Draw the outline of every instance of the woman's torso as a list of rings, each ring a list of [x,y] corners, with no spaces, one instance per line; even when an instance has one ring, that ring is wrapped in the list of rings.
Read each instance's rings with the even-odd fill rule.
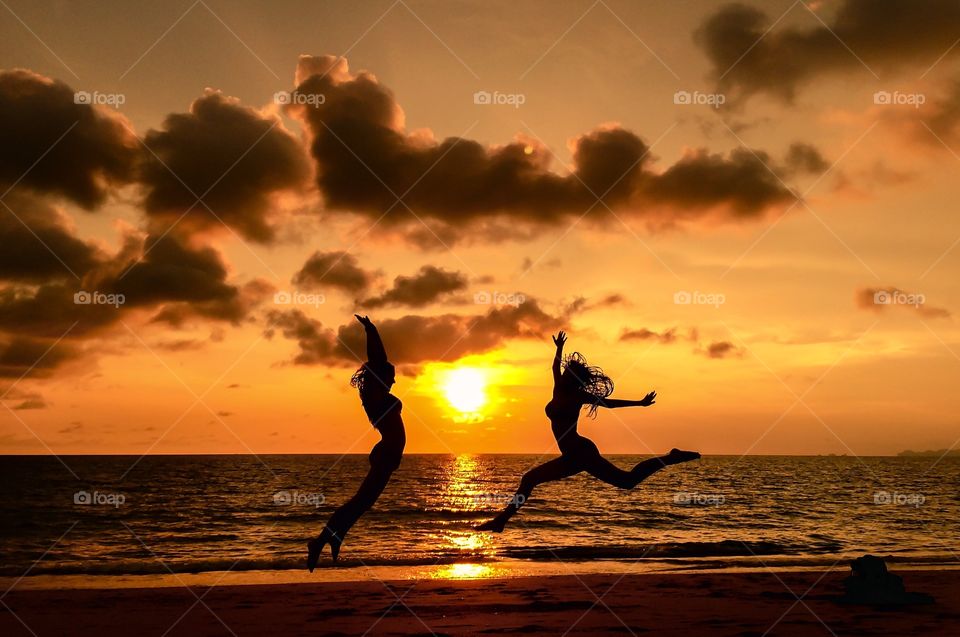
[[[551,423],[551,427],[555,438],[562,453],[566,453],[579,447],[586,439],[579,435],[577,428],[580,411],[583,403],[577,399],[572,399],[559,394],[555,393],[552,400],[545,406],[545,412]]]
[[[371,462],[377,462],[393,464],[399,464],[406,441],[405,432],[401,414],[402,410],[402,402],[390,393],[383,399],[366,411],[374,426],[382,436],[382,440],[376,444],[370,455]]]

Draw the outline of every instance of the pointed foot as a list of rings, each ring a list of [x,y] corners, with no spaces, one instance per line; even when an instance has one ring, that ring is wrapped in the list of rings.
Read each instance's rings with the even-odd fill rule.
[[[480,531],[489,531],[497,533],[502,533],[505,527],[506,521],[498,517],[488,521],[475,527],[475,530]]]
[[[681,450],[673,448],[666,457],[666,464],[677,464],[701,459],[701,454],[697,452]]]
[[[321,538],[316,538],[309,541],[307,545],[308,550],[307,565],[308,570],[312,573],[318,562],[325,543]]]

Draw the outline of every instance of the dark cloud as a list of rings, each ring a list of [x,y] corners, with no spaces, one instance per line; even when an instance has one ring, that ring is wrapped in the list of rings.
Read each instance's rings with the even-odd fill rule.
[[[343,251],[318,252],[309,257],[300,270],[294,275],[292,282],[299,287],[306,290],[312,290],[326,288],[337,288],[350,293],[359,293],[367,289],[376,277],[374,273],[367,271],[360,267],[356,257]]]
[[[67,342],[19,336],[13,336],[6,340],[0,340],[0,377],[10,378],[33,377],[48,377],[54,369],[78,355],[77,350]],[[27,402],[34,400],[27,397]]]
[[[960,141],[960,80],[954,80],[948,84],[943,92],[931,99],[930,104],[921,109],[912,108],[906,109],[888,109],[884,114],[885,119],[896,124],[906,124],[908,133],[916,141],[938,150],[949,150],[952,145]]]
[[[307,96],[323,95],[322,104],[292,104],[288,111],[303,121],[310,133],[310,151],[317,164],[317,181],[328,207],[362,213],[379,220],[384,228],[409,223],[415,217],[395,199],[400,196],[419,216],[435,223],[433,229],[448,241],[461,237],[466,226],[482,228],[493,236],[526,236],[524,226],[562,223],[591,209],[590,218],[599,222],[610,217],[604,205],[594,205],[599,195],[607,206],[661,223],[713,214],[728,218],[751,218],[794,199],[794,195],[751,153],[741,149],[724,156],[694,149],[676,164],[657,171],[647,144],[635,134],[616,126],[604,126],[573,140],[574,173],[562,176],[550,170],[551,155],[545,148],[525,139],[490,148],[470,139],[452,138],[437,142],[426,133],[410,134],[405,131],[403,114],[392,93],[367,72],[351,74],[344,59],[302,56],[297,71],[297,94]]]
[[[128,235],[120,252],[108,258],[103,257],[79,280],[54,276],[48,282],[26,285],[18,280],[0,289],[0,376],[19,376],[29,370],[31,376],[45,376],[72,359],[91,353],[93,349],[82,346],[90,340],[103,337],[125,317],[137,311],[156,312],[154,319],[178,326],[192,318],[239,323],[274,290],[271,285],[256,279],[239,286],[228,283],[229,273],[219,254],[210,247],[193,247],[171,233],[163,238]],[[95,292],[105,302],[89,302]]]
[[[194,101],[188,113],[170,114],[161,129],[148,131],[144,141],[156,157],[148,152],[142,175],[146,195],[144,204],[147,215],[162,222],[160,227],[177,222],[195,230],[221,228],[221,220],[250,240],[267,242],[274,238],[273,215],[276,194],[299,191],[309,177],[309,165],[301,143],[282,126],[276,117],[269,117],[217,92],[208,91],[204,96]],[[200,196],[209,209],[195,200]]]
[[[855,291],[855,303],[858,308],[879,312],[894,308],[902,308],[914,311],[926,317],[933,318],[950,318],[952,314],[948,309],[926,305],[925,294],[908,292],[893,286],[885,286],[883,287],[869,287],[861,288]]]
[[[153,348],[172,352],[178,352],[199,350],[204,348],[207,344],[205,341],[197,339],[178,339],[174,340],[169,340],[156,343],[152,346]]]
[[[112,187],[130,182],[135,178],[140,146],[134,135],[128,130],[122,117],[104,108],[75,103],[73,89],[61,81],[50,79],[26,70],[0,71],[0,193],[15,183],[39,192],[65,197],[89,210],[104,202]]]
[[[15,410],[31,410],[44,409],[48,407],[48,404],[42,399],[28,399],[19,403],[12,408]],[[57,433],[63,433],[63,429],[61,431]]]
[[[38,198],[14,190],[3,200],[7,207],[0,207],[0,280],[32,282],[38,283],[54,279],[64,279],[83,276],[96,266],[104,257],[99,248],[76,237],[66,216],[52,206]]]
[[[638,329],[630,329],[624,330],[619,339],[621,341],[655,341],[666,344],[675,342],[677,338],[676,328],[672,328],[659,332],[654,331],[647,328],[642,328]]]
[[[719,359],[731,357],[740,356],[741,354],[740,350],[732,343],[728,341],[716,341],[709,344],[704,351],[706,356],[713,359]]]
[[[351,360],[349,353],[342,350],[336,340],[336,333],[325,327],[318,321],[308,317],[299,309],[282,311],[273,309],[267,313],[268,326],[264,332],[266,338],[272,338],[278,330],[287,339],[297,341],[300,349],[293,361],[297,365],[338,364]]]
[[[788,149],[784,162],[787,174],[802,173],[818,175],[826,171],[831,166],[817,148],[810,144],[802,142],[794,142]]]
[[[397,276],[394,280],[392,287],[379,295],[362,301],[360,305],[372,309],[386,306],[399,305],[415,308],[423,307],[446,295],[466,289],[468,282],[467,277],[459,272],[448,271],[429,265],[421,267],[417,273],[411,276]]]
[[[578,297],[568,305],[568,313],[576,313],[593,310],[619,306],[627,307],[631,305],[630,301],[624,296],[618,293],[612,293],[595,300],[584,297]]]
[[[410,315],[376,322],[392,362],[399,364],[413,364],[428,361],[453,361],[467,355],[489,351],[514,338],[545,338],[547,334],[562,327],[566,318],[551,315],[541,309],[536,301],[528,300],[519,305],[493,308],[483,315],[475,316],[448,314],[433,316]],[[274,331],[280,331],[284,337],[298,342],[300,350],[293,361],[298,364],[357,364],[365,359],[365,334],[360,324],[352,323],[339,327],[336,332],[297,310],[268,312],[269,327],[266,334],[271,337]]]
[[[925,0],[921,5],[912,0],[841,0],[832,19],[828,18],[822,23],[812,18],[807,22],[812,26],[772,26],[777,17],[745,4],[728,4],[706,19],[695,33],[694,39],[706,54],[712,65],[712,74],[719,88],[735,100],[759,93],[764,93],[791,102],[800,87],[823,75],[856,72],[868,80],[874,79],[863,63],[879,75],[918,65],[928,67],[953,46],[960,31],[960,4],[953,0]],[[795,11],[804,12],[801,5]]]

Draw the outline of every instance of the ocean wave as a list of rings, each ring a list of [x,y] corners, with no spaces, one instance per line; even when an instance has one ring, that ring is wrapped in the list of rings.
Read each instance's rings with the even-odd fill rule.
[[[609,559],[628,560],[674,558],[741,557],[779,555],[795,555],[815,552],[820,553],[829,548],[839,550],[840,544],[830,547],[793,544],[765,541],[744,542],[737,540],[721,540],[712,542],[680,542],[645,545],[567,546],[550,547],[546,546],[519,547],[506,549],[503,553],[505,557],[530,560],[545,559],[577,560]]]

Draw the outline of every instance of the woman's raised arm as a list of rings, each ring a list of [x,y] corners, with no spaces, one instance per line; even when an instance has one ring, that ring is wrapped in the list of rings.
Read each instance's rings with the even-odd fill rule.
[[[382,340],[376,327],[368,316],[362,316],[355,314],[356,319],[365,327],[367,342],[367,361],[374,364],[388,363],[387,355]]]
[[[562,367],[563,348],[566,341],[566,336],[564,331],[559,331],[557,335],[552,338],[556,346],[556,351],[552,366],[552,370],[555,386],[560,382]]]

